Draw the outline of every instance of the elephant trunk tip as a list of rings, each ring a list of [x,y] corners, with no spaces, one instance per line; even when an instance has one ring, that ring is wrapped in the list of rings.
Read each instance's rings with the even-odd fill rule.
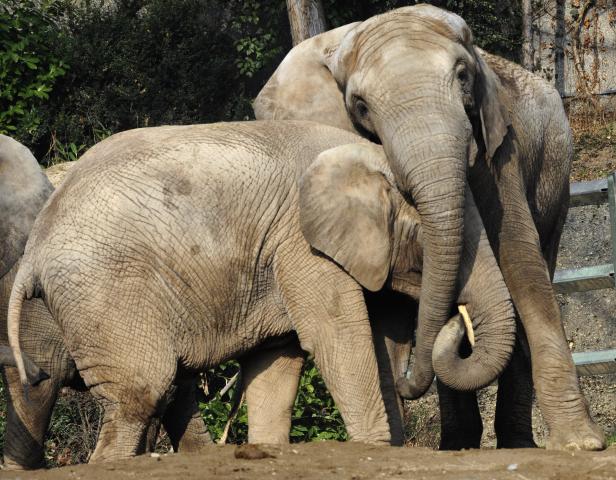
[[[431,381],[426,382],[422,381],[417,381],[412,375],[409,377],[403,377],[399,378],[396,382],[396,388],[400,396],[405,399],[412,400],[417,399],[424,395],[428,390],[433,382]]]

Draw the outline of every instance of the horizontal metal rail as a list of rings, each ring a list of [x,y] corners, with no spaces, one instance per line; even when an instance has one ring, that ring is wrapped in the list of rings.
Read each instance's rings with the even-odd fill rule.
[[[553,280],[554,290],[558,293],[569,293],[596,290],[610,288],[614,288],[616,285],[614,281],[614,267],[611,263],[602,265],[562,270],[556,271]]]
[[[616,373],[616,349],[612,349],[608,350],[587,352],[579,352],[573,353],[573,358],[577,371],[579,375],[594,375],[611,374]]]

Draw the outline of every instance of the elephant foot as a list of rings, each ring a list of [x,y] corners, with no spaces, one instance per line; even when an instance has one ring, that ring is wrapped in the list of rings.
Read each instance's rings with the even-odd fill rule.
[[[23,462],[17,462],[5,456],[3,460],[3,464],[0,465],[0,470],[13,471],[20,471],[33,470],[40,469],[45,467],[45,463],[42,457],[39,461],[32,459],[31,461]]]
[[[591,451],[602,450],[606,448],[606,440],[602,429],[588,418],[585,422],[580,422],[580,425],[571,424],[565,425],[561,428],[555,428],[551,429],[549,437],[546,443],[546,449],[551,450],[582,450]]]

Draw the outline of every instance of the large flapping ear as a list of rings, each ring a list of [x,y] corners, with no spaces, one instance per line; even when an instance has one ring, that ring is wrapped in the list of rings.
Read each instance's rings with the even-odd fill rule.
[[[482,133],[488,158],[491,159],[507,134],[511,122],[505,99],[505,95],[504,90],[498,77],[483,58],[484,52],[475,47],[474,52],[477,63],[477,77],[475,83],[475,100],[480,114]]]
[[[354,23],[324,33],[303,41],[289,52],[253,102],[254,115],[258,120],[279,119],[311,120],[356,132],[346,110],[343,95],[330,69],[340,43],[347,33],[358,24]]]
[[[380,290],[389,275],[392,251],[392,234],[394,210],[390,195],[390,191],[393,181],[382,147],[366,143],[362,143],[339,146],[322,152],[300,179],[300,223],[303,234],[311,245],[337,262],[364,287],[372,291]]]
[[[4,135],[0,135],[0,279],[8,272],[23,253],[27,239],[35,219],[43,205],[52,192],[53,188],[30,151],[18,142]]]

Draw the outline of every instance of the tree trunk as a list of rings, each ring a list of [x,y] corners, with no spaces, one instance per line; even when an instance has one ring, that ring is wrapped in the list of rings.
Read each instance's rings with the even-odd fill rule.
[[[324,13],[321,0],[287,0],[287,8],[293,44],[294,46],[302,41],[325,31],[326,30]]]
[[[532,0],[522,0],[522,22],[523,30],[522,53],[522,64],[528,71],[533,71],[534,67],[534,59],[532,31]]]

